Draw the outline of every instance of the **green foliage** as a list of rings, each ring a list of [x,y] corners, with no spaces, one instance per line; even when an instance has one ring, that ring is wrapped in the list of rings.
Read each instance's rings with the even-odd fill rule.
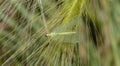
[[[113,0],[115,1],[109,0],[0,0],[0,65],[5,66],[120,66],[119,61],[120,63],[120,54],[119,50],[120,44],[119,46],[120,40],[120,10],[119,5],[120,7],[120,1],[118,0]]]

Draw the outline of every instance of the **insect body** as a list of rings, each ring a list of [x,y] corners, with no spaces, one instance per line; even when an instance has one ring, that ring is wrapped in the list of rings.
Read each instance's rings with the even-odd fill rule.
[[[56,36],[60,35],[58,36],[62,35],[66,35],[75,34],[77,32],[64,32],[58,33],[52,32],[54,33],[47,34],[47,36],[51,36],[51,37]]]

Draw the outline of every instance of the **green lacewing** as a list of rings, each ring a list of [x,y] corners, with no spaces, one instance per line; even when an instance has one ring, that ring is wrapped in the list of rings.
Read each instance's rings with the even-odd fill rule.
[[[45,36],[53,36],[51,37],[56,36],[57,36],[60,35],[58,36],[62,35],[66,35],[75,34],[77,32],[64,32],[58,33],[52,32],[54,33],[50,33]]]

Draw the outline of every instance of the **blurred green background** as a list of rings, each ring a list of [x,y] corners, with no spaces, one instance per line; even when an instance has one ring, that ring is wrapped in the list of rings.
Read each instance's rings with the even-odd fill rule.
[[[120,34],[120,1],[118,0],[0,0],[0,66],[120,66]]]

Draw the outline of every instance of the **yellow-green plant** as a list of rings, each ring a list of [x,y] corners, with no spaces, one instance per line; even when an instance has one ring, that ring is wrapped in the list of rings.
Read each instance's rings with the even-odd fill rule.
[[[0,65],[5,66],[120,66],[119,62],[120,62],[119,42],[120,40],[120,26],[119,28],[120,20],[119,21],[120,14],[120,1],[118,0],[113,0],[115,1],[109,0],[0,0]]]

